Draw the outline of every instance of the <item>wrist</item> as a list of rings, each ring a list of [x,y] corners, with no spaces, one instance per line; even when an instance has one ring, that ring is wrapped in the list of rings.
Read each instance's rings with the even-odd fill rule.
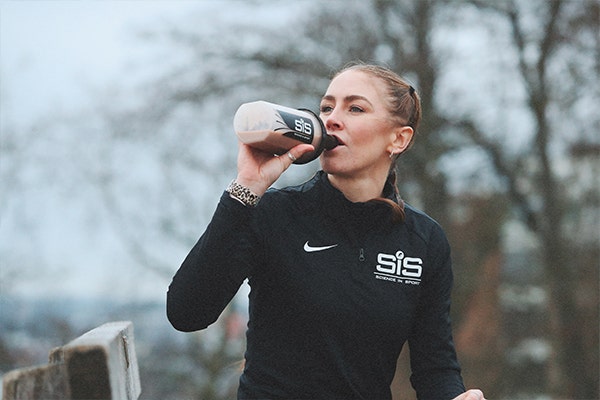
[[[262,197],[255,193],[248,187],[239,183],[235,178],[229,185],[226,190],[232,198],[236,200],[249,207],[253,207],[257,205],[261,198]]]
[[[234,180],[239,184],[251,190],[252,192],[260,197],[265,193],[269,186],[264,184],[258,180],[250,178],[250,179],[247,178],[238,174]]]

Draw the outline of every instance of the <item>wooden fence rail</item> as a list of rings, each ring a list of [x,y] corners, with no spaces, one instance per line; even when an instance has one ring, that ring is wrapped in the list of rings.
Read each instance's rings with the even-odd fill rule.
[[[35,400],[39,399],[50,400],[85,400],[101,399],[120,400],[135,400],[140,396],[141,390],[137,360],[134,343],[133,325],[129,320],[104,324],[86,333],[67,344],[50,351],[48,365],[12,370],[3,377],[3,400]]]

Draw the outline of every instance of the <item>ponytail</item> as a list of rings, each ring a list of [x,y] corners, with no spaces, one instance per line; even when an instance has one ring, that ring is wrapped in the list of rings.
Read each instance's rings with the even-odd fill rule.
[[[397,200],[395,201],[389,198],[381,197],[375,198],[369,201],[373,203],[380,203],[385,205],[390,208],[391,215],[391,219],[393,224],[398,224],[404,222],[406,214],[405,213],[405,205],[403,200],[401,199],[396,182],[396,173],[395,168],[392,168],[389,173],[385,184],[386,187],[391,186],[393,189],[394,198]]]

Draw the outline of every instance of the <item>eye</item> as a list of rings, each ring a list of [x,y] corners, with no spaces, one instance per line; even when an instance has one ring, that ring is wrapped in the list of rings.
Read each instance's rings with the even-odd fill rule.
[[[355,105],[351,105],[349,109],[351,113],[361,113],[365,111],[360,107]]]
[[[320,106],[320,112],[324,114],[330,113],[333,109],[334,108],[329,105],[325,105],[325,104]]]

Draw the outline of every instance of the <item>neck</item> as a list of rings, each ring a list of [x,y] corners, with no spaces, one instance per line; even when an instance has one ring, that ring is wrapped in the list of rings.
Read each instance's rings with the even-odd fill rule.
[[[367,177],[359,178],[328,174],[328,178],[330,182],[336,189],[340,190],[349,201],[354,202],[365,202],[375,198],[381,197],[387,176],[381,177]]]

